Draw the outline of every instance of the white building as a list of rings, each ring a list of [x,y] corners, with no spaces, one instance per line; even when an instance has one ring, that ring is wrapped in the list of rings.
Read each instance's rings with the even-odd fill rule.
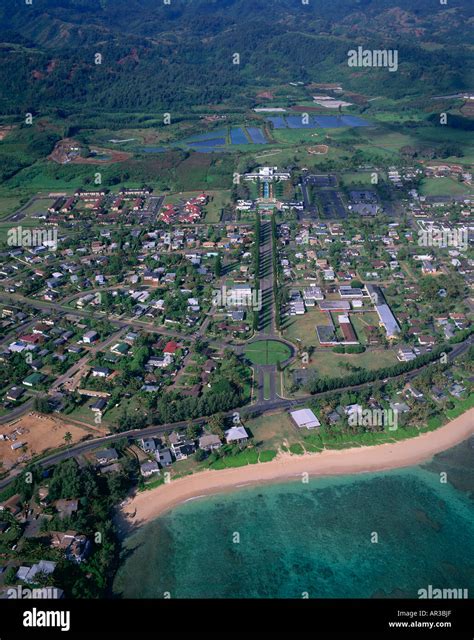
[[[305,408],[290,413],[291,418],[295,423],[298,428],[313,429],[320,426],[320,422],[315,415],[312,410]]]
[[[286,172],[279,172],[277,167],[259,167],[256,172],[249,173],[244,175],[244,179],[248,181],[252,181],[259,180],[266,182],[277,181],[282,180],[286,180],[290,179],[290,173]]]
[[[249,437],[248,434],[243,426],[239,425],[240,426],[234,426],[230,429],[225,432],[225,438],[227,443],[241,443],[247,441]]]

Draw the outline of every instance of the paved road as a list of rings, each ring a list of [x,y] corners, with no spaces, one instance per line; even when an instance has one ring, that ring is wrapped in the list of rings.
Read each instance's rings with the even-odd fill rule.
[[[32,410],[34,405],[34,398],[31,398],[19,406],[15,408],[10,411],[5,415],[0,417],[0,424],[5,424],[10,422],[20,417],[24,414]]]
[[[261,285],[263,293],[265,318],[263,324],[263,329],[253,339],[277,337],[275,333],[273,286],[272,234],[270,222],[262,222],[262,241],[260,246],[261,256]],[[276,366],[256,366],[257,402],[250,406],[252,412],[265,413],[277,410],[285,410],[306,403],[313,398],[321,397],[331,392],[309,395],[293,400],[279,399],[276,393]],[[44,466],[52,465],[85,452],[107,445],[124,437],[129,438],[158,435],[186,427],[189,421],[150,427],[144,429],[125,432],[78,444],[66,450],[45,458],[40,462]],[[110,321],[119,331],[134,328],[178,338],[193,340],[205,333],[209,320],[205,320],[198,331],[192,336],[183,336],[179,333],[150,326],[145,323],[134,320],[124,321],[115,319]],[[21,302],[36,308],[71,313],[80,316],[90,317],[90,311],[72,310],[57,303],[51,303],[29,299],[17,294],[0,294],[0,300]],[[52,390],[56,390],[84,364],[90,356],[90,352],[62,376],[56,380]],[[10,421],[30,409],[31,400],[9,413],[7,417],[0,418],[0,422]],[[463,343],[454,346],[449,356],[450,361],[466,351],[472,342],[470,338]],[[114,333],[104,343],[94,346],[93,350],[102,349],[117,340],[118,334]],[[270,398],[264,399],[264,375],[270,375],[269,384]],[[426,365],[403,376],[406,381],[414,378]],[[375,383],[370,383],[344,388],[337,391],[360,389]],[[0,488],[10,483],[11,477],[0,482]],[[221,348],[231,346],[226,343],[211,343]],[[205,417],[192,422],[203,423]],[[104,318],[102,312],[97,316]]]
[[[21,305],[28,305],[33,308],[45,311],[54,311],[58,313],[65,313],[81,317],[92,318],[99,320],[107,320],[111,325],[121,328],[135,329],[151,333],[155,333],[180,340],[186,340],[193,341],[202,336],[199,329],[193,334],[185,334],[160,327],[153,326],[146,322],[132,319],[126,319],[110,318],[105,311],[92,312],[89,310],[73,309],[61,303],[56,303],[27,298],[19,294],[9,294],[4,292],[0,292],[0,301],[21,307]],[[210,346],[214,346],[221,349],[231,346],[230,343],[206,339]],[[105,289],[97,290],[93,289],[80,294],[93,293],[103,291]],[[121,287],[111,287],[116,290]]]
[[[256,403],[263,404],[265,400],[264,395],[264,372],[261,366],[256,366],[257,393],[257,397],[258,399]]]
[[[90,357],[99,351],[104,349],[114,342],[118,340],[124,331],[123,329],[120,333],[115,332],[104,341],[96,345],[84,356],[70,367],[67,371],[56,379],[49,391],[49,395],[53,395],[57,392],[61,385],[65,383],[68,379],[74,376],[81,367],[85,366]],[[5,415],[0,417],[0,424],[4,424],[12,421],[33,409],[34,405],[34,398],[32,398],[10,411]]]
[[[189,423],[202,424],[206,421],[208,417],[202,417],[192,421],[183,421],[175,423],[162,425],[153,425],[144,429],[127,431],[80,443],[60,452],[45,457],[38,463],[45,468],[54,465],[83,453],[106,446],[124,438],[131,438],[159,436],[177,430],[186,428]],[[362,389],[366,387],[373,387],[376,382],[370,382],[315,394],[303,396],[295,400],[279,399],[267,401],[258,400],[255,404],[240,408],[240,412],[246,409],[257,414],[262,414],[291,409],[295,407],[307,404],[310,400],[323,397],[336,391],[340,393],[347,391]],[[454,346],[448,357],[450,362],[466,352],[474,341],[470,336],[464,342]],[[407,382],[412,380],[431,363],[410,372],[391,378],[393,380],[402,378]],[[14,478],[8,477],[0,481],[0,489],[4,489]],[[226,415],[232,416],[234,410]],[[19,475],[17,470],[14,474]]]
[[[274,336],[275,331],[274,307],[273,294],[273,267],[272,250],[273,244],[272,240],[271,223],[266,221],[261,223],[260,261],[260,286],[262,294],[262,310],[260,314],[260,333],[268,337]]]
[[[104,350],[112,344],[119,340],[123,334],[127,332],[127,328],[115,332],[104,341],[93,345],[81,359],[75,363],[63,374],[57,378],[49,390],[49,394],[52,395],[68,380],[74,376],[79,370],[85,366],[90,359],[100,351]]]
[[[47,196],[41,196],[35,195],[26,203],[18,209],[13,213],[6,217],[2,219],[2,222],[13,221],[17,222],[24,218],[23,212],[32,204],[38,200],[44,199],[48,199]]]
[[[276,333],[275,316],[275,305],[273,284],[274,280],[273,255],[273,238],[271,222],[266,221],[261,223],[260,260],[260,284],[262,299],[262,309],[260,313],[259,326],[259,330],[249,342],[251,343],[257,340],[268,339],[279,339]],[[254,365],[256,373],[257,391],[258,402],[264,405],[268,402],[276,399],[276,384],[275,379],[276,367],[273,365]],[[265,397],[265,379],[268,378],[269,397]],[[241,348],[238,352],[244,351]]]
[[[32,320],[28,319],[27,320],[18,325],[13,331],[5,335],[0,341],[0,345],[4,346],[5,345],[15,341],[20,333],[23,334],[28,333],[29,329],[30,329],[39,321],[36,319]]]

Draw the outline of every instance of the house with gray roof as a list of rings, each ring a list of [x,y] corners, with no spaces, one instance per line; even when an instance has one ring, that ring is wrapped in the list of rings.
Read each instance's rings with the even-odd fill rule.
[[[238,425],[240,426],[235,426],[225,431],[225,439],[228,444],[233,443],[245,443],[249,438],[249,436],[245,429],[242,425]]]
[[[220,448],[222,445],[220,438],[214,434],[205,434],[199,438],[199,447],[205,451],[211,451]]]

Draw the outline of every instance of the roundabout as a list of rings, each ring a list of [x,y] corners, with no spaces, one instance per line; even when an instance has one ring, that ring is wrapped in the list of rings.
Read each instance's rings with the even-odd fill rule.
[[[277,340],[267,339],[269,340],[258,340],[249,344],[246,347],[244,351],[244,356],[254,365],[275,365],[279,362],[282,363],[289,359],[292,355],[292,351],[288,345]]]

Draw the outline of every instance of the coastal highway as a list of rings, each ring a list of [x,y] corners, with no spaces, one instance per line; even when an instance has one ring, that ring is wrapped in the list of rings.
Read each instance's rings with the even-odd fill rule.
[[[207,417],[202,417],[198,419],[160,425],[154,425],[141,429],[130,430],[91,440],[84,441],[61,451],[44,457],[38,460],[38,464],[45,468],[55,465],[65,460],[96,449],[108,446],[115,442],[124,438],[132,439],[146,437],[160,436],[173,431],[186,428],[189,423],[202,424],[206,422]],[[263,414],[287,410],[307,403],[311,400],[323,397],[336,391],[342,393],[346,391],[356,390],[374,386],[378,382],[371,382],[305,396],[294,400],[280,399],[259,402],[230,411],[227,415],[232,416],[234,411],[245,410],[259,414]],[[466,352],[473,343],[471,336],[464,341],[454,346],[447,358],[452,361]],[[393,380],[402,378],[407,382],[412,380],[432,362],[410,372],[391,378]],[[0,481],[0,489],[5,488],[15,477],[10,476]]]

